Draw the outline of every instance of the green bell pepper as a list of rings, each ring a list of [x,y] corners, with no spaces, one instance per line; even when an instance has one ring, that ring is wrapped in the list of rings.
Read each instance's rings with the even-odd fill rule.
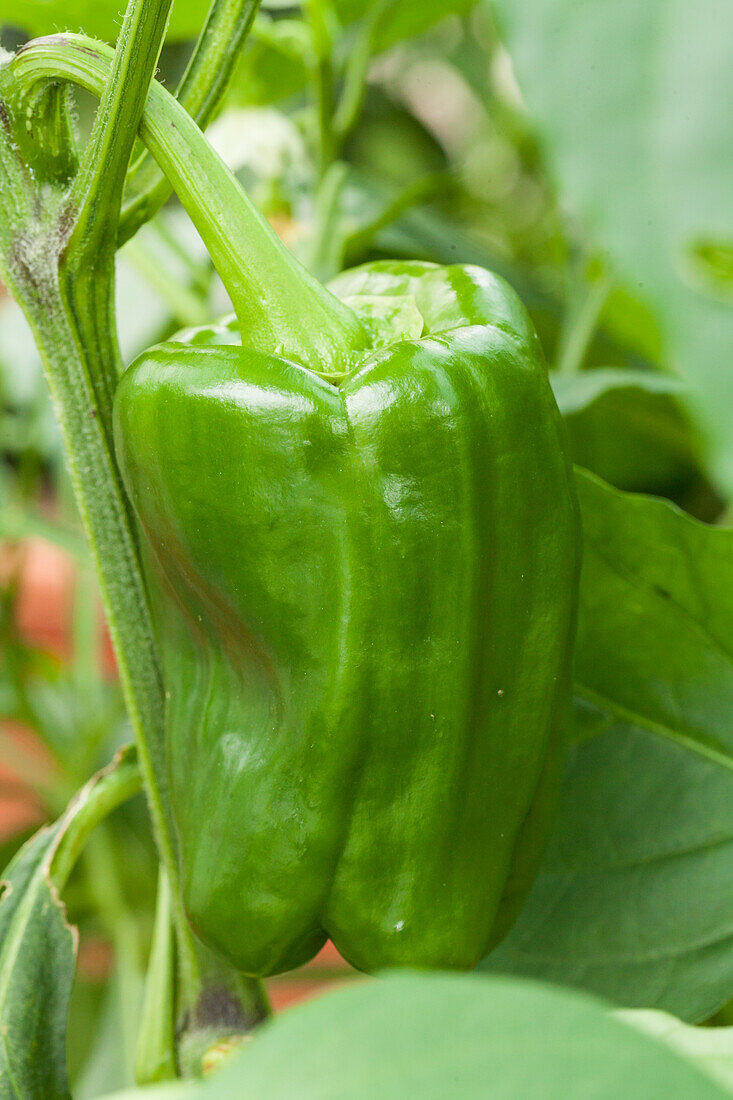
[[[331,287],[365,322],[374,343],[348,371],[325,378],[287,357],[240,345],[236,322],[201,329],[146,352],[123,377],[116,400],[116,436],[125,482],[153,552],[147,574],[163,656],[171,794],[178,833],[185,906],[197,934],[247,974],[267,975],[292,968],[312,957],[329,935],[349,962],[366,970],[393,965],[470,968],[507,931],[533,878],[546,836],[560,769],[578,569],[577,516],[562,430],[531,325],[517,297],[500,279],[478,268],[383,261],[341,275]]]
[[[354,966],[471,967],[507,932],[530,885],[546,839],[561,770],[579,563],[577,510],[563,431],[531,324],[518,298],[502,280],[478,268],[405,262],[374,263],[342,275],[327,290],[296,263],[175,99],[153,82],[140,132],[203,237],[235,308],[236,320],[196,330],[146,352],[124,373],[115,398],[115,443],[122,476],[141,525],[141,553],[160,650],[166,698],[167,805],[177,829],[183,900],[192,925],[205,942],[245,973],[268,976],[311,958],[328,935]],[[86,42],[74,54],[74,77],[94,91],[103,86],[104,57]]]

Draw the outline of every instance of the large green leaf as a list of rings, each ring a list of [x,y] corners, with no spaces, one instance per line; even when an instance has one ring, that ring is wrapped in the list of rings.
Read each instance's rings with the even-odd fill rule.
[[[733,1027],[693,1027],[664,1012],[652,1010],[622,1010],[617,1013],[617,1017],[666,1043],[671,1048],[697,1064],[709,1074],[733,1092]]]
[[[675,377],[657,372],[632,369],[600,367],[567,375],[555,372],[550,375],[558,406],[566,419],[573,460],[621,489],[671,495],[683,491],[698,473],[701,463],[700,445],[686,410],[680,402],[687,388]]]
[[[48,879],[47,864],[58,838],[58,826],[36,834],[18,853],[4,877],[5,887],[0,906],[0,1099],[43,1097],[49,1100],[67,1100],[70,1096],[66,1072],[66,1018],[73,979],[76,944],[75,934],[66,922],[58,899],[53,893]]]
[[[719,478],[733,488],[733,435],[729,427],[733,410],[733,313],[728,302],[697,271],[695,258],[704,246],[733,240],[733,134],[729,106],[733,98],[733,8],[728,0],[596,0],[584,3],[554,0],[493,0],[526,102],[540,133],[564,203],[580,217],[624,277],[657,310],[668,359],[676,363],[694,384],[694,393],[711,434],[713,456]]]
[[[620,493],[588,475],[578,473],[585,543],[576,662],[576,744],[568,762],[559,818],[541,873],[514,931],[485,964],[487,968],[551,979],[597,991],[623,1005],[661,1008],[691,1020],[704,1019],[733,996],[733,550],[733,531],[700,524],[663,501]]]
[[[0,1100],[69,1100],[66,1060],[66,1026],[76,950],[76,933],[67,923],[58,893],[82,845],[102,816],[139,789],[140,777],[133,753],[125,749],[81,790],[55,825],[40,830],[20,849],[3,875],[0,899]]]
[[[203,1086],[149,1094],[185,1100],[231,1100],[237,1096],[265,1100],[405,1100],[517,1100],[536,1096],[544,1100],[683,1100],[720,1100],[731,1093],[661,1044],[613,1018],[598,1001],[572,992],[511,980],[403,973],[333,993],[278,1017],[259,1034],[245,1052]]]
[[[551,373],[550,380],[559,409],[565,417],[581,412],[610,392],[620,390],[640,391],[656,395],[668,395],[684,393],[684,387],[678,378],[664,374],[628,368],[600,368],[571,374]]]

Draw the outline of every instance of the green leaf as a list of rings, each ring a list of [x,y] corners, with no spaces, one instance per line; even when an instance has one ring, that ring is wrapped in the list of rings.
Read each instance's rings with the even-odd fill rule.
[[[3,877],[3,890],[0,900],[0,1100],[36,1100],[70,1100],[66,1062],[66,1022],[73,978],[77,933],[67,924],[59,893],[88,834],[105,814],[139,789],[140,777],[133,755],[127,749],[84,787],[58,822],[36,833],[17,853]]]
[[[673,1050],[694,1062],[709,1075],[733,1092],[733,1027],[693,1027],[664,1012],[652,1010],[624,1010],[617,1013],[617,1018],[664,1042]]]
[[[0,0],[0,25],[8,25],[23,31],[29,38],[69,30],[77,32],[81,30],[88,35],[110,42],[115,42],[120,29],[125,5],[116,0]],[[167,37],[168,41],[195,38],[203,25],[209,5],[208,0],[176,0],[173,6]]]
[[[729,112],[723,106],[733,100],[733,16],[729,0],[644,0],[597,0],[593,3],[569,3],[565,0],[494,0],[522,92],[545,146],[548,161],[565,203],[580,217],[623,276],[656,309],[667,356],[694,385],[697,403],[712,436],[712,449],[718,477],[730,488],[733,484],[733,434],[729,431],[733,400],[733,315],[729,303],[707,290],[691,269],[691,255],[702,241],[730,242],[733,237],[733,152]]]
[[[375,51],[379,52],[398,42],[422,33],[443,19],[451,15],[466,15],[476,5],[476,0],[393,0],[385,6],[385,13],[379,22],[375,42]],[[349,24],[365,16],[374,5],[375,0],[336,0],[335,7],[343,24]]]
[[[672,376],[634,369],[612,368],[601,368],[568,374],[551,373],[550,379],[558,406],[563,415],[568,416],[587,408],[605,394],[613,390],[638,390],[649,393],[670,395],[683,393],[686,387],[680,380]]]
[[[20,851],[9,867],[5,877],[5,887],[0,904],[0,992],[0,1098],[44,1097],[50,1100],[70,1100],[65,1053],[66,1021],[74,971],[77,935],[66,923],[63,910],[48,878],[48,862],[59,837],[60,825],[35,835]]]
[[[206,1083],[199,1081],[193,1082],[189,1080],[185,1081],[180,1080],[174,1083],[170,1082],[155,1086],[132,1088],[105,1094],[101,1097],[95,1097],[95,1100],[203,1100],[208,1095]]]
[[[250,37],[234,75],[227,97],[228,102],[240,105],[267,105],[287,99],[302,91],[307,81],[307,54],[310,44],[305,24],[300,20],[287,19],[271,21],[261,16],[254,22]]]
[[[733,725],[733,530],[701,525],[664,501],[618,493],[589,475],[577,472],[585,542],[576,661],[575,745],[568,761],[559,817],[540,875],[512,934],[483,965],[488,969],[555,980],[599,992],[624,1006],[661,1008],[693,1021],[707,1018],[733,995]]]
[[[237,70],[229,99],[238,104],[263,105],[281,101],[302,91],[307,81],[307,67],[311,41],[308,29],[301,21],[293,19],[269,19],[261,16],[255,23],[251,37]],[[405,39],[419,35],[450,15],[465,15],[475,6],[476,0],[393,0],[385,6],[384,13],[378,23],[373,43],[373,51],[376,55]],[[365,17],[374,5],[374,0],[336,0],[334,7],[340,23],[347,33],[338,54],[348,53],[348,32],[357,22]],[[0,10],[4,2],[9,0],[0,0]]]
[[[715,296],[719,296],[726,301],[733,301],[733,245],[708,240],[695,243],[690,250],[690,275],[698,280],[702,289]]]
[[[720,1100],[731,1093],[661,1044],[613,1018],[602,1003],[576,993],[513,980],[427,974],[396,973],[376,982],[363,983],[332,993],[282,1015],[263,1028],[247,1049],[197,1090],[148,1094],[185,1100],[230,1100],[238,1096],[263,1100],[399,1100],[447,1100],[516,1100],[536,1096],[547,1100],[667,1100],[671,1097]]]
[[[550,377],[558,404],[566,419],[573,460],[621,489],[671,495],[681,492],[699,475],[702,447],[690,418],[680,400],[688,389],[681,380],[666,374],[628,368],[599,368],[570,374],[552,373]]]

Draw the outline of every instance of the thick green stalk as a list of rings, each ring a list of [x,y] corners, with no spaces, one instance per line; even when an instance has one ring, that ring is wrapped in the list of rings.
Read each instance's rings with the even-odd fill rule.
[[[365,346],[368,338],[355,314],[326,290],[293,257],[243,191],[233,174],[205,139],[198,127],[171,95],[155,82],[151,87],[139,134],[169,179],[203,239],[233,303],[239,321],[243,344],[295,358],[319,372],[335,373],[348,362],[351,353]],[[83,37],[67,34],[37,40],[20,50],[11,66],[17,80],[31,85],[37,80],[66,78],[99,95],[105,84],[111,60],[110,49]]]
[[[24,308],[39,347],[64,440],[68,465],[99,581],[128,710],[135,735],[158,851],[174,883],[177,872],[171,825],[166,809],[165,772],[162,741],[163,697],[153,631],[138,558],[135,531],[115,460],[112,439],[112,402],[121,364],[116,332],[114,291],[117,224],[127,166],[165,30],[171,0],[131,0],[103,88],[92,134],[69,193],[43,222],[30,210],[6,223],[17,238],[5,251],[11,290]],[[193,990],[197,987],[195,950],[181,909],[178,918],[180,936],[191,945],[181,953],[183,980]],[[35,243],[19,264],[17,241],[30,239]],[[11,174],[20,170],[5,156],[5,167]]]
[[[47,271],[39,287],[27,283],[11,269],[3,273],[13,293],[27,314],[43,361],[66,452],[69,471],[99,581],[129,715],[137,743],[141,771],[145,778],[150,811],[163,860],[175,864],[170,832],[165,813],[161,777],[165,775],[160,731],[162,727],[162,694],[153,631],[128,514],[106,432],[95,410],[95,396],[87,371],[87,362],[68,317],[58,281]],[[0,197],[6,194],[0,171]]]
[[[359,320],[296,261],[243,191],[239,183],[190,118],[160,85],[153,85],[141,127],[141,136],[165,173],[200,234],[230,296],[239,321],[243,344],[296,357],[318,371],[325,363],[340,364],[351,349],[361,347],[367,342]]]
[[[194,1006],[207,981],[198,952],[180,904],[172,828],[168,814],[162,735],[163,697],[156,650],[131,517],[117,469],[111,438],[111,405],[120,363],[114,315],[114,267],[117,221],[127,164],[164,30],[169,1],[133,0],[124,24],[117,54],[108,51],[106,72],[96,91],[103,101],[91,139],[69,197],[42,198],[13,141],[13,118],[0,102],[0,193],[4,215],[0,225],[0,263],[4,277],[28,317],[40,350],[63,435],[71,476],[99,580],[128,710],[134,731],[158,850],[173,889],[182,1001]],[[254,982],[250,999],[259,1005],[262,993]]]
[[[176,93],[176,98],[203,130],[215,113],[231,79],[261,0],[214,0],[203,28]],[[129,170],[127,181],[135,196],[124,206],[120,221],[118,240],[120,244],[130,239],[144,223],[153,217],[170,195],[170,185],[146,150]]]
[[[125,177],[149,86],[153,77],[173,0],[130,0],[92,131],[69,195],[66,219],[71,228],[59,258],[59,275],[63,296],[88,361],[88,371],[96,396],[96,413],[111,440],[112,400],[122,365],[117,339],[115,309],[115,270],[116,236]]]

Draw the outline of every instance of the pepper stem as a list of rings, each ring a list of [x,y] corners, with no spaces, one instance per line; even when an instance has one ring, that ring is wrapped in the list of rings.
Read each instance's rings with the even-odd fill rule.
[[[172,186],[197,229],[228,292],[238,318],[243,345],[298,360],[321,375],[339,373],[348,363],[351,352],[367,346],[367,335],[355,313],[338,300],[295,259],[256,208],[190,116],[161,85],[153,81],[140,127],[140,136]],[[100,96],[108,80],[113,53],[107,46],[80,35],[64,34],[35,40],[19,50],[11,66],[18,81],[64,77]]]

